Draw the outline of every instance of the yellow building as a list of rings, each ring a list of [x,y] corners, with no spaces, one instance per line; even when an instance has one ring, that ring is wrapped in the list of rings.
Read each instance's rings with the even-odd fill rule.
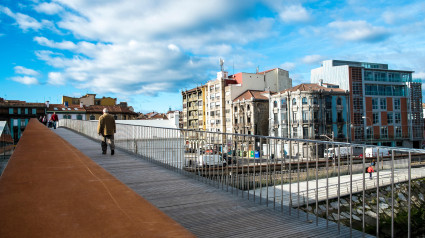
[[[79,98],[77,98],[65,96],[62,97],[62,104],[65,105],[65,104],[70,105],[81,105],[81,104],[85,106],[97,105],[106,106],[112,106],[116,105],[117,99],[115,98],[108,97],[96,98],[96,94],[87,94]]]
[[[183,105],[183,128],[186,129],[205,130],[205,90],[206,86],[200,86],[186,91],[182,91]]]

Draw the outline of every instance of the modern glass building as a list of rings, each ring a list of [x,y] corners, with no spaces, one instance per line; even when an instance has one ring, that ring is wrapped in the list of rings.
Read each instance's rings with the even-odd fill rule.
[[[334,60],[322,61],[322,67],[311,70],[311,82],[314,83],[324,82],[338,85],[342,89],[349,90],[351,141],[355,143],[363,143],[386,146],[396,146],[421,148],[423,139],[422,102],[421,83],[412,80],[412,71],[389,69],[387,64],[361,62]]]

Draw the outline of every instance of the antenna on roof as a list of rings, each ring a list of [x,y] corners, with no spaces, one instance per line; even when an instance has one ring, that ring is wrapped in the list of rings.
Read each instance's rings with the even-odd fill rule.
[[[223,71],[224,60],[221,58],[219,60],[221,71]]]
[[[258,75],[259,71],[259,64],[256,69],[256,72]]]

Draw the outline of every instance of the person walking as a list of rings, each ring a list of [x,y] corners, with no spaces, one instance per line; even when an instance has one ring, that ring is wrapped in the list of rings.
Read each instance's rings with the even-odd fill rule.
[[[58,117],[55,112],[54,112],[51,117],[50,120],[52,121],[54,129],[56,129],[56,126],[58,121]]]
[[[103,140],[101,143],[102,150],[102,154],[106,154],[107,150],[107,145],[108,143],[111,151],[111,155],[114,155],[114,148],[115,150],[114,141],[114,133],[116,133],[116,126],[114,117],[110,114],[108,113],[108,109],[104,107],[103,111],[103,115],[99,118],[98,127],[98,134],[103,136]]]
[[[367,171],[370,175],[370,179],[372,179],[372,174],[374,171],[373,166],[369,166],[367,170]]]

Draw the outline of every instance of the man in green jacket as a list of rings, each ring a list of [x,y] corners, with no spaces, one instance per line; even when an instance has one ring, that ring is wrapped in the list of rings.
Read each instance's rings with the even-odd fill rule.
[[[114,148],[115,150],[114,141],[114,133],[116,133],[116,126],[114,117],[110,114],[108,113],[108,109],[104,107],[103,111],[103,115],[99,118],[98,127],[98,134],[103,136],[103,141],[101,142],[102,152],[104,154],[106,154],[107,149],[107,145],[108,143],[111,150],[111,155],[114,155]]]

